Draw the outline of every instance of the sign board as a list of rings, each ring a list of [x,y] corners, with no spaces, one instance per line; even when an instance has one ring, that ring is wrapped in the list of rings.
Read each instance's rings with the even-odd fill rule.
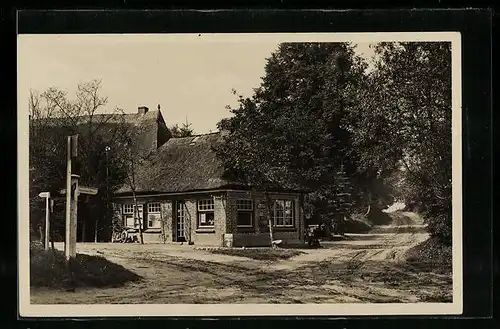
[[[39,197],[44,198],[50,198],[50,192],[41,192],[40,194],[39,192]]]
[[[78,153],[78,135],[72,135],[74,136],[70,136],[70,145],[71,149],[70,151],[71,157],[76,158]]]
[[[95,195],[98,193],[98,189],[96,188],[87,187],[83,186],[79,186],[78,189],[78,194],[82,194]],[[66,189],[61,189],[59,193],[65,195],[66,193]]]
[[[79,186],[79,193],[83,194],[96,195],[98,193],[98,189],[96,188],[87,187],[83,186]]]

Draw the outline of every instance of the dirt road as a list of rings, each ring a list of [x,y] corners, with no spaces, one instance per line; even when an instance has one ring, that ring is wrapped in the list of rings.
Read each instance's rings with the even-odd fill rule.
[[[350,235],[343,241],[323,242],[322,249],[303,249],[304,253],[287,260],[273,261],[261,261],[242,257],[214,254],[209,251],[199,250],[192,246],[88,243],[77,245],[78,253],[102,255],[112,262],[116,263],[141,276],[143,280],[118,288],[93,288],[79,289],[75,292],[56,291],[38,288],[32,290],[32,303],[114,303],[118,304],[141,303],[326,303],[353,302],[400,302],[451,301],[451,269],[421,264],[408,264],[404,262],[404,254],[407,249],[427,239],[427,233],[395,233]]]

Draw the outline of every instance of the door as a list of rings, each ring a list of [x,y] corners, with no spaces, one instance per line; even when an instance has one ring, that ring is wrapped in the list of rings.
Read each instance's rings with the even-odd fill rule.
[[[178,242],[185,242],[186,240],[185,231],[186,233],[186,208],[185,203],[183,200],[180,200],[176,201],[176,237],[175,241]]]

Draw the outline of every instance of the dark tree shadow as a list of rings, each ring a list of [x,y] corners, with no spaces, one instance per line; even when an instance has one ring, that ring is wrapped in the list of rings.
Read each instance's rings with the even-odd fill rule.
[[[128,270],[122,266],[109,261],[105,257],[78,254],[71,266],[73,274],[74,284],[77,287],[120,287],[127,283],[140,280],[140,276]],[[30,285],[33,287],[42,287],[63,288],[68,284],[69,278],[68,272],[66,268],[64,254],[58,250],[53,250],[46,251],[42,249],[31,249],[30,254]]]

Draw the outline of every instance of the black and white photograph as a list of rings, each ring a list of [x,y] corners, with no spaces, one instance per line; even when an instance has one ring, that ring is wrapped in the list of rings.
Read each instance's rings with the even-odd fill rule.
[[[197,316],[458,314],[462,313],[461,112],[461,41],[459,32],[399,33],[67,34],[18,34],[19,295],[21,316]]]

